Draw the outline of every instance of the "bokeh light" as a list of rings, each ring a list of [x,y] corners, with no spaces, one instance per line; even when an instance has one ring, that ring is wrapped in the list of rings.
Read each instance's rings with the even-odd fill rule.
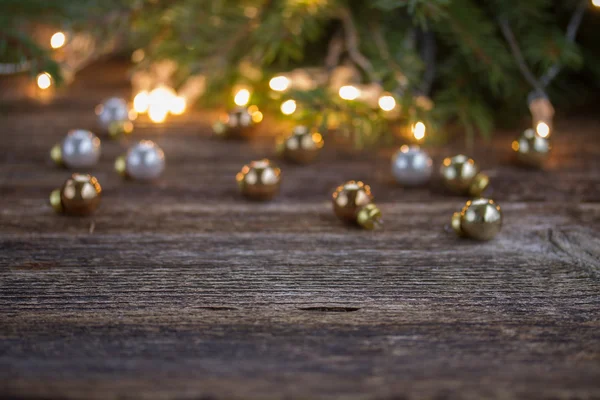
[[[235,95],[234,100],[235,104],[239,106],[244,106],[249,103],[250,97],[250,91],[247,89],[240,89]]]
[[[64,46],[66,42],[66,35],[62,32],[57,32],[52,35],[52,36],[50,40],[51,48],[56,49],[60,48]]]
[[[269,83],[270,88],[275,91],[282,92],[288,89],[290,85],[290,81],[287,77],[283,76],[276,76],[271,79]]]
[[[380,108],[384,111],[391,111],[396,107],[396,103],[395,98],[389,95],[385,95],[380,97],[378,103]]]
[[[297,106],[295,101],[293,100],[287,100],[281,104],[281,112],[286,115],[290,115],[294,113],[296,110]]]
[[[360,94],[360,93],[359,89],[354,86],[350,85],[345,85],[347,86],[342,86],[339,90],[339,95],[342,99],[347,100],[354,100],[358,98]]]
[[[549,125],[544,122],[539,122],[536,127],[536,131],[540,137],[547,138],[550,134],[550,129]]]
[[[148,110],[150,101],[150,97],[148,91],[145,90],[140,92],[134,97],[133,104],[133,106],[136,112],[142,114],[142,113],[146,113]]]
[[[36,80],[37,84],[38,87],[43,90],[48,89],[52,84],[52,80],[51,76],[47,72],[43,72],[38,75]]]
[[[180,96],[176,96],[172,98],[170,102],[170,106],[169,110],[171,114],[176,115],[181,115],[185,112],[187,104],[186,105],[186,100],[184,97]]]
[[[425,137],[426,131],[426,127],[424,123],[420,121],[418,122],[412,126],[412,133],[415,139],[417,140],[421,140]]]

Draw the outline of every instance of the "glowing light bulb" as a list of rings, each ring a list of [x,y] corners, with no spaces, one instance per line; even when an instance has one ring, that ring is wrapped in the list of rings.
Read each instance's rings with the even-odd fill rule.
[[[161,123],[165,121],[169,111],[169,108],[163,104],[150,104],[148,111],[148,115],[151,121],[157,123]]]
[[[184,97],[180,96],[176,96],[171,99],[170,104],[170,108],[169,110],[171,114],[176,115],[182,115],[186,109],[187,103],[186,105],[186,100]]]
[[[296,110],[297,106],[295,101],[293,100],[287,100],[281,104],[281,112],[286,115],[290,115],[294,113]]]
[[[395,98],[389,95],[385,95],[380,97],[378,103],[380,108],[384,111],[391,111],[396,107],[396,103]]]
[[[263,113],[259,111],[256,111],[251,114],[253,122],[256,123],[260,123],[263,119]]]
[[[424,123],[420,121],[418,122],[412,126],[412,131],[414,138],[418,140],[422,140],[425,136],[426,131],[426,127]]]
[[[149,92],[145,90],[140,92],[134,97],[133,104],[134,108],[136,112],[141,114],[147,112],[149,107],[150,101],[150,97]]]
[[[174,96],[176,98],[176,94],[174,90],[168,87],[164,86],[159,86],[151,91],[149,95],[149,101],[150,105],[155,104],[168,104]]]
[[[536,127],[536,131],[540,137],[545,138],[549,136],[550,134],[550,129],[549,125],[544,122],[539,122]],[[600,3],[600,0],[598,0],[599,1]]]
[[[277,76],[273,78],[272,78],[269,83],[270,88],[275,91],[282,92],[288,89],[290,85],[290,79],[284,76]]]
[[[592,0],[592,5],[595,7],[600,8],[600,0]]]
[[[360,93],[359,89],[354,86],[349,85],[343,86],[339,89],[339,97],[345,100],[354,100],[358,98],[360,94]]]
[[[36,81],[37,81],[37,85],[40,89],[44,90],[49,88],[52,84],[52,80],[51,76],[47,72],[43,72],[38,75]]]
[[[250,91],[246,89],[240,89],[236,94],[234,98],[234,101],[236,105],[240,106],[244,106],[249,103],[250,97]]]
[[[66,42],[66,35],[62,32],[57,32],[52,35],[52,36],[50,40],[51,48],[56,49],[60,48],[64,46]]]
[[[145,51],[142,49],[137,49],[132,53],[131,58],[132,62],[137,63],[142,62],[145,57]]]

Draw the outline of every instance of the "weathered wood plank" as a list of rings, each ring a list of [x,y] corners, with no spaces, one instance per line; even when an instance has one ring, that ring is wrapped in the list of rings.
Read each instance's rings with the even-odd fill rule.
[[[104,188],[103,204],[95,217],[80,219],[56,216],[47,204],[47,194],[70,174],[51,165],[47,149],[73,127],[94,128],[93,106],[105,96],[127,92],[125,68],[116,63],[90,69],[54,103],[45,107],[26,101],[1,105],[0,198],[0,398],[60,398],[103,399],[130,398],[226,399],[337,398],[360,399],[600,398],[600,142],[596,139],[597,121],[581,119],[560,121],[552,158],[544,171],[523,170],[510,164],[510,132],[498,132],[490,143],[481,143],[473,155],[493,178],[493,196],[503,207],[506,225],[493,242],[479,243],[459,239],[444,229],[452,212],[460,208],[466,199],[446,194],[437,181],[428,187],[408,190],[393,184],[389,171],[390,149],[354,154],[330,148],[315,165],[303,167],[284,165],[282,195],[267,205],[240,199],[232,178],[244,162],[272,154],[271,131],[253,142],[222,142],[209,139],[210,113],[192,113],[160,127],[142,123],[133,138],[153,138],[166,150],[168,166],[164,178],[150,185],[123,181],[112,171],[112,162],[133,139],[116,142],[104,141],[102,162],[92,170]],[[386,221],[383,231],[363,232],[336,221],[328,200],[332,188],[347,179],[363,179],[371,184]],[[436,161],[463,149],[461,141],[431,151]]]

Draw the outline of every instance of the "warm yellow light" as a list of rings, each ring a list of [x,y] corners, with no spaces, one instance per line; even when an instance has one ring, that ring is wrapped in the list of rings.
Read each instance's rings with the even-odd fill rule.
[[[165,121],[169,111],[169,108],[163,104],[150,104],[148,111],[148,115],[151,121],[157,123],[161,123]]]
[[[339,95],[342,99],[347,100],[354,100],[358,98],[360,94],[360,93],[359,89],[354,86],[348,85],[346,86],[342,86],[339,90]]]
[[[130,121],[133,121],[137,119],[138,115],[137,111],[135,109],[131,108],[128,112],[128,117]]]
[[[295,101],[293,100],[287,100],[281,104],[281,112],[286,115],[290,115],[294,113],[296,110],[297,106]]]
[[[145,90],[140,92],[134,97],[133,104],[133,106],[136,112],[141,114],[147,112],[149,107],[150,101],[150,97],[148,91]]]
[[[52,49],[56,49],[60,48],[64,46],[66,42],[66,37],[64,33],[62,32],[57,32],[52,35],[50,42]]]
[[[137,63],[142,62],[145,57],[145,51],[142,49],[137,49],[132,53],[131,58],[132,62]]]
[[[538,135],[544,138],[548,137],[550,134],[550,127],[544,122],[539,122],[536,127],[536,132],[537,130]]]
[[[600,8],[600,0],[592,0],[593,7],[594,6]]]
[[[420,121],[418,122],[412,126],[412,131],[414,138],[418,140],[422,140],[425,136],[426,131],[426,127],[424,123]]]
[[[250,91],[246,89],[240,89],[236,94],[234,98],[234,101],[236,105],[240,106],[244,106],[249,103],[250,97]]]
[[[148,115],[152,122],[159,123],[164,122],[171,108],[172,101],[176,96],[175,91],[171,88],[164,86],[160,86],[150,91],[148,102]]]
[[[277,76],[273,78],[272,78],[269,83],[270,88],[275,91],[282,92],[288,89],[290,85],[290,79],[284,76]]]
[[[384,111],[391,111],[396,107],[396,103],[395,98],[389,95],[385,95],[380,97],[378,103],[380,108]]]
[[[259,111],[256,111],[251,114],[253,122],[256,123],[260,123],[263,119],[263,113]]]
[[[40,73],[37,77],[37,84],[40,89],[44,90],[49,88],[52,84],[52,79],[49,73],[43,72],[44,73]]]
[[[519,142],[515,140],[514,142],[513,140],[511,147],[512,145],[512,149],[516,152],[518,152],[520,148],[520,146]]]
[[[181,96],[176,96],[171,99],[170,106],[170,113],[174,115],[179,115],[183,114],[185,110],[187,105],[186,103],[186,99]]]
[[[175,91],[171,88],[164,86],[159,86],[151,91],[149,95],[149,105],[156,104],[168,104],[173,97],[177,97]]]

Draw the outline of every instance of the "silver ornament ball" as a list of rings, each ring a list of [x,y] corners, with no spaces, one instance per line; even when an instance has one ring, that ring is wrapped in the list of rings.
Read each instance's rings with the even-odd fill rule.
[[[99,124],[103,129],[108,130],[110,129],[112,124],[116,122],[117,123],[125,122],[129,121],[129,109],[127,103],[123,98],[113,97],[106,100],[96,108],[96,112]]]
[[[149,140],[142,140],[128,151],[126,158],[126,174],[130,177],[137,180],[150,180],[158,178],[162,173],[165,167],[165,158],[163,150],[155,143]]]
[[[100,139],[88,130],[78,129],[69,132],[61,144],[61,153],[62,161],[68,168],[80,168],[91,167],[97,163],[99,159],[101,150],[101,144]]]
[[[410,146],[404,145],[392,156],[392,172],[398,183],[409,186],[415,186],[425,184],[430,180],[432,173],[432,167],[433,163],[431,157],[423,150],[418,146]]]

